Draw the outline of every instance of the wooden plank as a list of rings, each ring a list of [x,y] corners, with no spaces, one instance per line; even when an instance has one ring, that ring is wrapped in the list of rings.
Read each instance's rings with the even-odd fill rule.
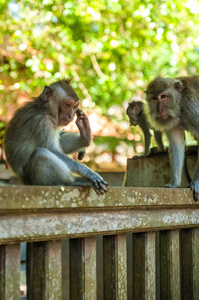
[[[49,242],[29,243],[27,245],[27,300],[35,300],[39,299],[42,300],[61,299],[61,241],[53,241]]]
[[[70,298],[70,279],[69,254],[69,239],[66,239],[62,240],[62,300],[69,300]]]
[[[193,228],[193,242],[192,246],[193,256],[193,298],[194,300],[198,300],[199,298],[199,228],[195,228],[194,230]]]
[[[159,248],[158,246],[159,252],[159,259],[158,263],[159,269],[159,293],[157,299],[166,300],[171,299],[170,282],[170,265],[171,267],[170,258],[171,260],[170,251],[170,231],[160,231],[159,234]]]
[[[170,254],[171,258],[170,263],[170,281],[171,295],[171,299],[174,300],[180,300],[181,298],[181,294],[180,275],[180,251],[179,234],[179,230],[172,230],[170,236]]]
[[[145,249],[145,233],[136,233],[134,234],[133,235],[133,299],[138,300],[145,300],[145,254],[146,256]]]
[[[96,247],[97,245],[96,254],[97,272],[97,299],[100,300],[104,300],[104,288],[103,271],[104,267],[103,262],[103,236],[97,236],[96,239]]]
[[[85,272],[84,267],[84,239],[72,239],[69,241],[69,245],[70,265],[70,298],[71,300],[76,299],[84,299],[85,289],[85,280],[84,276]]]
[[[1,300],[14,299],[20,299],[20,244],[12,244],[14,245],[10,245],[0,246],[0,298]]]
[[[191,209],[181,209],[177,210],[173,209],[147,210],[131,210],[127,211],[121,209],[121,211],[117,211],[113,210],[104,212],[105,211],[91,212],[82,212],[66,213],[64,212],[44,214],[39,213],[23,215],[17,215],[1,216],[0,221],[0,244],[18,241],[28,241],[51,240],[59,238],[94,236],[97,234],[117,234],[135,231],[153,231],[157,230],[183,228],[195,226],[199,226],[199,210]]]
[[[88,300],[96,300],[97,298],[97,281],[96,274],[97,276],[96,269],[96,237],[93,237],[89,238],[85,238],[85,284],[85,299]]]
[[[47,284],[48,284],[46,288],[46,299],[52,300],[56,299],[57,300],[61,300],[62,296],[62,289],[61,285],[62,281],[61,274],[62,274],[61,249],[61,241],[60,240],[56,241],[47,242],[46,249],[47,247],[46,260],[46,270]]]
[[[156,298],[156,234],[155,232],[151,232],[146,234],[146,253],[145,258],[146,256],[145,269],[145,297],[146,299],[155,300]]]
[[[117,236],[117,299],[123,300],[127,300],[127,253],[126,238],[126,234],[122,234]]]
[[[193,233],[192,229],[184,229],[180,231],[181,254],[180,259],[181,257],[181,296],[182,300],[186,300],[187,299],[192,300],[193,298],[193,254],[192,249],[193,251],[192,244],[192,237]]]
[[[126,234],[127,244],[127,288],[128,300],[133,299],[133,235],[132,233],[128,233]]]
[[[68,209],[72,210],[78,208],[86,209],[92,207],[92,208],[113,207],[120,209],[120,206],[131,207],[164,207],[183,206],[187,207],[187,206],[196,208],[199,207],[199,203],[193,200],[192,192],[188,189],[168,189],[144,187],[108,187],[108,193],[100,196],[95,193],[95,191],[90,188],[73,187],[29,186],[9,186],[0,186],[0,212],[18,210],[22,213],[28,210],[41,210],[46,211],[49,209]]]
[[[116,237],[117,236],[114,235],[110,236],[104,236],[103,239],[103,268],[104,288],[104,300],[115,299],[116,299]]]

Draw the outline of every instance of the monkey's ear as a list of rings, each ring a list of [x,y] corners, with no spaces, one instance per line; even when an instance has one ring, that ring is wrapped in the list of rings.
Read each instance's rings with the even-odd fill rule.
[[[52,99],[53,93],[53,89],[51,87],[47,86],[45,86],[43,91],[40,96],[43,101],[50,101]]]
[[[134,112],[138,115],[140,112],[140,110],[137,104],[136,106],[135,104],[134,108]]]
[[[184,88],[183,84],[181,82],[178,82],[174,83],[174,88],[179,92],[181,92]]]

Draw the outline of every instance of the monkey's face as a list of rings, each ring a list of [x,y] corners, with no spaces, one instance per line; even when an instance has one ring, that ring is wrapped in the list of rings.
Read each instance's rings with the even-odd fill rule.
[[[147,98],[146,111],[149,121],[153,127],[162,131],[166,130],[170,130],[171,128],[175,126],[179,123],[180,113],[181,90],[175,86],[177,82],[170,79],[162,79],[161,77],[161,84],[164,84],[165,89],[163,90],[161,85],[158,86],[158,82],[154,81],[152,83],[147,89],[146,94],[147,94]],[[159,77],[157,81],[160,81]]]
[[[69,124],[72,121],[77,110],[79,105],[79,101],[77,101],[71,98],[72,99],[66,99],[61,102],[59,106],[58,116],[58,120],[59,126],[65,126]]]
[[[130,106],[128,107],[126,112],[129,118],[130,122],[130,124],[134,126],[138,125],[138,113],[135,108],[136,107],[132,107]]]

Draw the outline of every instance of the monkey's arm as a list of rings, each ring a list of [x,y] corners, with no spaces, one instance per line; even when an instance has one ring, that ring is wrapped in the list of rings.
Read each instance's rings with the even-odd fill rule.
[[[133,159],[142,158],[146,157],[150,155],[150,148],[151,134],[149,128],[149,126],[144,117],[141,121],[139,118],[139,122],[138,124],[142,130],[144,135],[144,138],[145,150],[144,154],[138,155],[139,156],[134,156]]]
[[[83,111],[79,109],[77,115],[76,124],[79,130],[79,134],[77,133],[62,133],[60,137],[60,144],[63,151],[66,154],[78,151],[82,148],[87,147],[90,145],[91,139],[91,131],[90,124],[88,118]]]
[[[165,151],[164,146],[162,140],[162,133],[159,131],[154,130],[154,134],[155,140],[157,144],[158,148],[161,152],[164,152]]]
[[[62,151],[67,154],[80,151],[83,148],[87,146],[87,144],[85,141],[85,139],[82,139],[79,133],[75,133],[65,132],[62,131],[60,134],[60,143]]]
[[[167,131],[167,136],[169,140],[169,146],[170,144],[169,151],[170,158],[171,172],[171,183],[165,186],[166,187],[180,187],[181,185],[181,181],[182,171],[184,160],[184,153],[185,147],[184,134],[184,130],[183,130],[179,128],[175,128],[168,132]]]
[[[86,166],[76,161],[75,161],[63,153],[59,151],[56,149],[50,149],[51,153],[52,152],[59,157],[62,161],[66,163],[67,167],[73,172],[78,174],[91,180],[96,190],[100,191],[100,193],[108,192],[106,186],[108,185],[107,182],[105,182],[101,176],[90,169]]]

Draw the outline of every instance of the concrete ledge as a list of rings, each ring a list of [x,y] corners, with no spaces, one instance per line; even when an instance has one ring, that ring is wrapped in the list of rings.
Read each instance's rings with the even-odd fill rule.
[[[149,231],[195,227],[199,226],[199,202],[195,202],[192,197],[192,192],[188,189],[141,188],[115,187],[110,187],[107,194],[98,196],[91,188],[57,187],[10,186],[0,187],[0,244],[22,242],[39,241],[90,236],[116,234],[132,232]]]

